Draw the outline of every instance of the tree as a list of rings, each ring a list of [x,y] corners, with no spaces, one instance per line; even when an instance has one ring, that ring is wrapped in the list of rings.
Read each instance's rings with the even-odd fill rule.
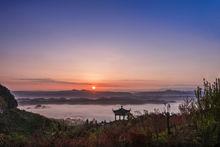
[[[220,80],[218,77],[213,84],[204,79],[203,82],[203,89],[199,87],[195,90],[195,95],[197,99],[196,105],[197,111],[197,113],[196,113],[198,117],[196,117],[197,119],[198,131],[202,142],[207,145],[208,144],[213,143],[217,141],[218,143],[220,140],[220,115],[219,117],[220,111]]]

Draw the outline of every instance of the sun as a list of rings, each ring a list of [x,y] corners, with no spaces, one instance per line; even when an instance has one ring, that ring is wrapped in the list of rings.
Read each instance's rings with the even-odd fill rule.
[[[92,90],[96,90],[96,86],[92,86],[92,88],[91,86]]]

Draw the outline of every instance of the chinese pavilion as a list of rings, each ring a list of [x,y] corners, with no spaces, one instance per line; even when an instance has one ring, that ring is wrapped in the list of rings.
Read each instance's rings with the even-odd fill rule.
[[[121,108],[120,108],[117,110],[113,110],[113,111],[115,115],[115,120],[117,120],[117,116],[118,116],[118,120],[122,120],[120,119],[124,120],[129,118],[131,109],[129,110],[124,109],[122,105]]]

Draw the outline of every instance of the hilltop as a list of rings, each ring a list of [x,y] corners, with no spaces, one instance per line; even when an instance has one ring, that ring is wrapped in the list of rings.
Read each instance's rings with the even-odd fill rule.
[[[0,117],[0,146],[12,146],[17,144],[23,142],[27,141],[30,136],[34,134],[43,135],[49,133],[52,129],[54,125],[58,125],[57,121],[52,120],[37,114],[32,113],[17,109],[18,104],[14,96],[10,91],[10,90],[5,87],[1,85],[0,86],[0,107],[2,111],[1,110]]]

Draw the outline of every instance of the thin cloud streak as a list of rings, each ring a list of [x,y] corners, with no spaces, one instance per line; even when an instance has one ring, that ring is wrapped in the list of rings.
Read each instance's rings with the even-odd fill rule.
[[[21,78],[23,79],[18,79],[16,80],[27,82],[36,83],[40,83],[55,84],[62,84],[77,85],[92,85],[91,83],[77,82],[72,82],[66,81],[56,80],[48,78]]]
[[[69,81],[57,80],[49,78],[22,78],[20,79],[15,79],[16,81],[30,83],[38,83],[51,84],[72,85],[88,86],[91,85],[97,85],[101,87],[120,87],[125,86],[124,84],[114,83],[109,82],[103,83],[97,83],[81,82],[75,82]]]

